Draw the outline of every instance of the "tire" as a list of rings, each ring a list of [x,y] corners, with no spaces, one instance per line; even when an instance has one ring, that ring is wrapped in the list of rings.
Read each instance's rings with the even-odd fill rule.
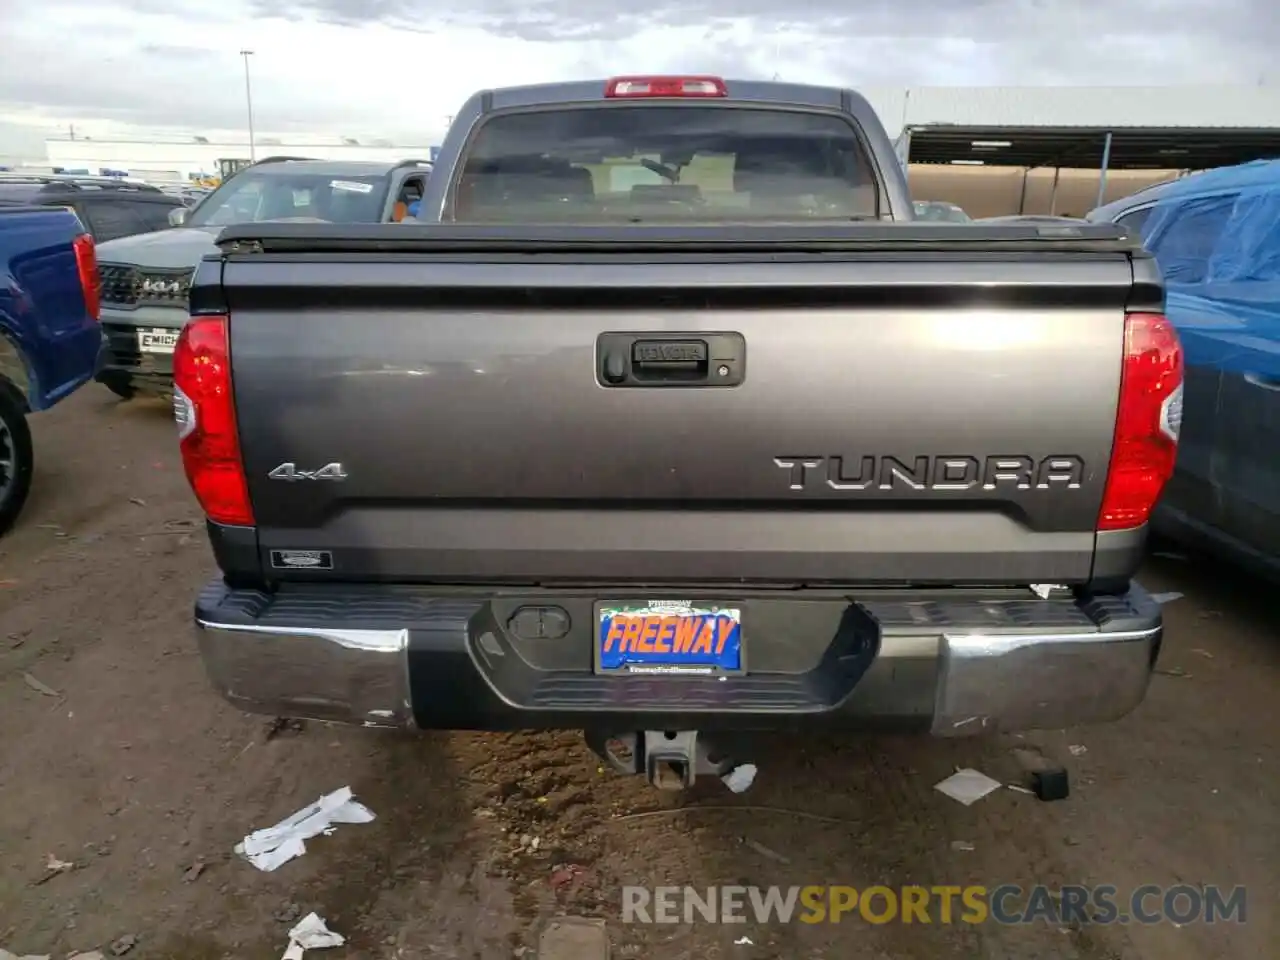
[[[7,380],[0,378],[0,537],[8,532],[23,511],[30,492],[34,466],[34,456],[31,436],[25,413],[26,406],[22,394]]]

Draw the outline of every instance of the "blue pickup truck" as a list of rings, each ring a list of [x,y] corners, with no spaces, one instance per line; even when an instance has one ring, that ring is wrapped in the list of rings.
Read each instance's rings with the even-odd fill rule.
[[[99,320],[100,282],[94,243],[74,212],[63,208],[0,207],[0,535],[8,531],[23,509],[30,490],[34,464],[32,441],[26,415],[55,405],[93,377],[103,343]]]
[[[1138,234],[1161,268],[1167,289],[1167,315],[1177,328],[1185,353],[1185,408],[1176,469],[1153,520],[1154,529],[1173,538],[1218,553],[1265,576],[1280,580],[1280,160],[1266,160],[1203,172],[1157,185],[1090,212],[1087,220],[1123,224]]]

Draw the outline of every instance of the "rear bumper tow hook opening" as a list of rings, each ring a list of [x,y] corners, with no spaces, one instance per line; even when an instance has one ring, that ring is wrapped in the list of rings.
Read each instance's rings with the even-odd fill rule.
[[[677,761],[657,761],[651,765],[648,777],[651,784],[660,790],[669,791],[677,791],[682,790],[691,785],[693,779],[692,772],[684,763]]]
[[[587,730],[585,737],[589,747],[614,771],[625,774],[643,774],[652,786],[665,791],[678,791],[692,787],[698,775],[710,775],[722,778],[730,776],[740,766],[727,752],[694,731],[649,730],[606,734]],[[730,789],[740,789],[731,784]]]
[[[643,731],[642,736],[645,771],[650,784],[662,790],[681,790],[692,786],[698,772],[698,731]]]

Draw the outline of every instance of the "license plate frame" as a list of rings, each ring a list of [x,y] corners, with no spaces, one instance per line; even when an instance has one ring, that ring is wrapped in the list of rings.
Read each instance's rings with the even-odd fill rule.
[[[180,330],[159,327],[138,328],[137,335],[138,348],[142,353],[155,354],[170,354],[174,353]]]
[[[727,600],[640,600],[620,599],[596,601],[593,611],[593,666],[596,674],[629,676],[670,677],[688,676],[706,678],[737,676],[747,673],[745,633],[743,626],[744,603]],[[629,619],[639,622],[629,636],[625,622],[613,633],[614,621]],[[668,649],[678,645],[686,648],[682,652]],[[641,649],[626,649],[633,644],[641,644]],[[709,642],[709,650],[696,649]],[[646,621],[657,621],[652,628]],[[711,632],[703,636],[704,627]]]

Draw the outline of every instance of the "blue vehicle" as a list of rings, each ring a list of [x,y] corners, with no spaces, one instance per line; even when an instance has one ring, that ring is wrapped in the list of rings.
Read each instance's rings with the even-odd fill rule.
[[[93,377],[103,340],[99,321],[100,281],[93,240],[73,211],[63,208],[35,207],[0,207],[0,534],[6,533],[21,513],[30,490],[34,465],[32,441],[26,414],[51,408]]]
[[[1183,340],[1186,366],[1183,422],[1176,473],[1153,520],[1157,530],[1176,539],[1217,552],[1268,576],[1280,577],[1280,159],[1212,170],[1158,185],[1090,212],[1087,220],[1116,222],[1140,232],[1145,246],[1157,258],[1167,285],[1167,312]]]

